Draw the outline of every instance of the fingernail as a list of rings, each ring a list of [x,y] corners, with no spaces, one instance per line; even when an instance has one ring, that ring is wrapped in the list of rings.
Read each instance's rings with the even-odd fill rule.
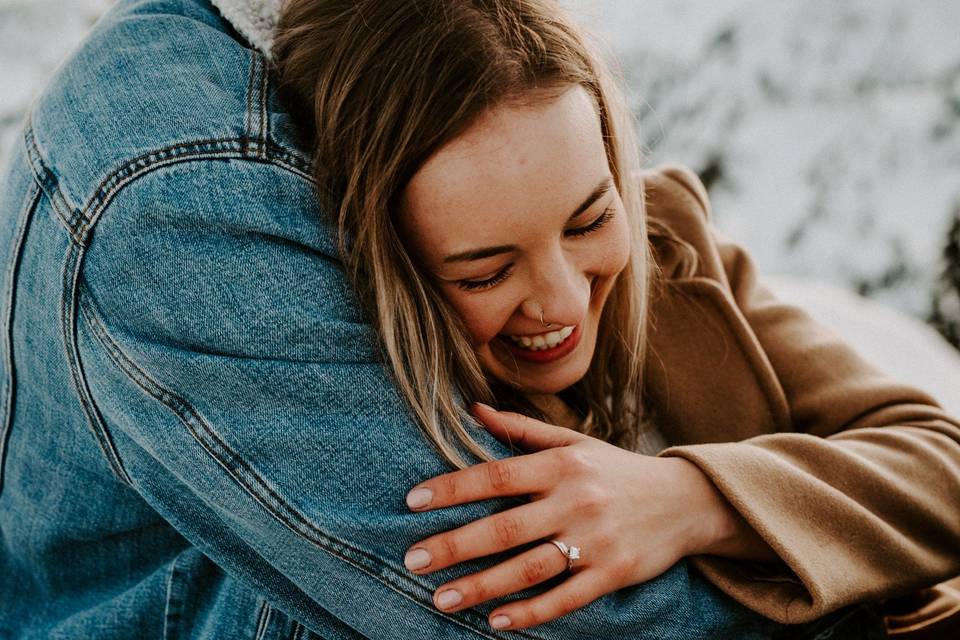
[[[422,548],[417,548],[410,551],[405,555],[404,562],[405,566],[411,571],[427,567],[431,561],[431,557],[428,551]]]
[[[455,606],[461,602],[462,602],[462,596],[458,591],[450,589],[452,590],[446,590],[440,593],[437,598],[437,606],[444,609]]]
[[[427,488],[418,488],[409,492],[406,497],[406,501],[409,508],[414,509],[425,507],[431,502],[433,494],[431,490]]]
[[[502,629],[507,627],[511,625],[511,620],[505,615],[500,614],[493,617],[491,621],[492,626],[497,629]]]
[[[492,412],[497,412],[494,408],[487,404],[480,402],[475,402],[476,405],[485,409]]]

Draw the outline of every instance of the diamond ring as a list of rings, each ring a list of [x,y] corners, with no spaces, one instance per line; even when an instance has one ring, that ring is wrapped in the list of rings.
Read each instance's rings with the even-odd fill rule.
[[[571,570],[574,560],[578,560],[580,557],[580,548],[575,546],[569,546],[559,540],[554,539],[549,541],[553,544],[561,551],[567,559],[567,570]]]

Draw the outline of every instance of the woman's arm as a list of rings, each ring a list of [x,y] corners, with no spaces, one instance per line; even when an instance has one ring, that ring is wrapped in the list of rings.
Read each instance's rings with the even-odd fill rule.
[[[676,167],[660,171],[658,190],[673,190],[698,204],[671,210],[678,233],[694,240],[701,258],[699,277],[676,281],[677,299],[696,299],[700,305],[688,310],[723,309],[711,316],[732,338],[724,357],[732,363],[755,343],[762,349],[763,359],[748,361],[769,409],[767,433],[738,442],[723,442],[708,431],[717,424],[706,409],[687,414],[681,441],[690,443],[664,450],[660,455],[682,457],[697,465],[784,562],[779,574],[758,573],[738,562],[710,556],[694,558],[695,564],[716,584],[746,605],[774,619],[789,623],[810,620],[849,603],[901,594],[960,575],[960,425],[926,394],[875,370],[835,335],[798,308],[782,303],[759,283],[750,255],[711,227],[705,191],[693,173]],[[675,399],[694,396],[675,381],[670,385]]]
[[[677,457],[669,460],[679,463],[673,475],[677,481],[687,487],[684,492],[688,497],[688,510],[699,521],[698,536],[691,536],[683,555],[711,555],[739,559],[773,562],[780,558],[729,502],[699,467],[683,458]]]

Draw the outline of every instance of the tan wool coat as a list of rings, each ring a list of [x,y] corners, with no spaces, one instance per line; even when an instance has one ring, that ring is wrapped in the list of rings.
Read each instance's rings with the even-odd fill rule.
[[[667,165],[644,173],[643,184],[647,215],[662,222],[695,248],[700,263],[694,276],[685,276],[675,243],[654,243],[665,281],[652,295],[651,310],[653,324],[647,362],[646,398],[670,447],[658,455],[683,457],[698,465],[782,560],[776,564],[700,556],[692,561],[718,587],[749,608],[781,623],[804,623],[850,603],[899,596],[960,575],[960,421],[946,414],[930,396],[871,367],[833,333],[796,307],[781,303],[759,283],[751,257],[712,227],[706,190],[694,173],[680,166]]]

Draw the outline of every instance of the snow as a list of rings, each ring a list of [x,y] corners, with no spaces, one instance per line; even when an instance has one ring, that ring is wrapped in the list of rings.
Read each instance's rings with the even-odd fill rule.
[[[619,61],[639,124],[648,164],[677,160],[716,177],[710,184],[715,223],[744,245],[782,296],[800,303],[837,330],[879,365],[930,390],[959,414],[960,356],[916,319],[929,315],[942,266],[940,256],[951,221],[960,211],[960,4],[955,0],[806,0],[562,0],[576,18],[597,35],[598,45]],[[105,8],[110,0],[0,0],[0,165],[7,153],[32,96]],[[955,294],[944,298],[943,307],[960,313]],[[863,292],[879,302],[867,302],[852,293]]]
[[[787,276],[765,278],[764,282],[781,300],[803,308],[817,321],[833,330],[871,364],[898,380],[905,381],[926,391],[953,415],[960,415],[960,353],[949,347],[935,330],[907,315],[881,303],[864,298],[835,285]]]

